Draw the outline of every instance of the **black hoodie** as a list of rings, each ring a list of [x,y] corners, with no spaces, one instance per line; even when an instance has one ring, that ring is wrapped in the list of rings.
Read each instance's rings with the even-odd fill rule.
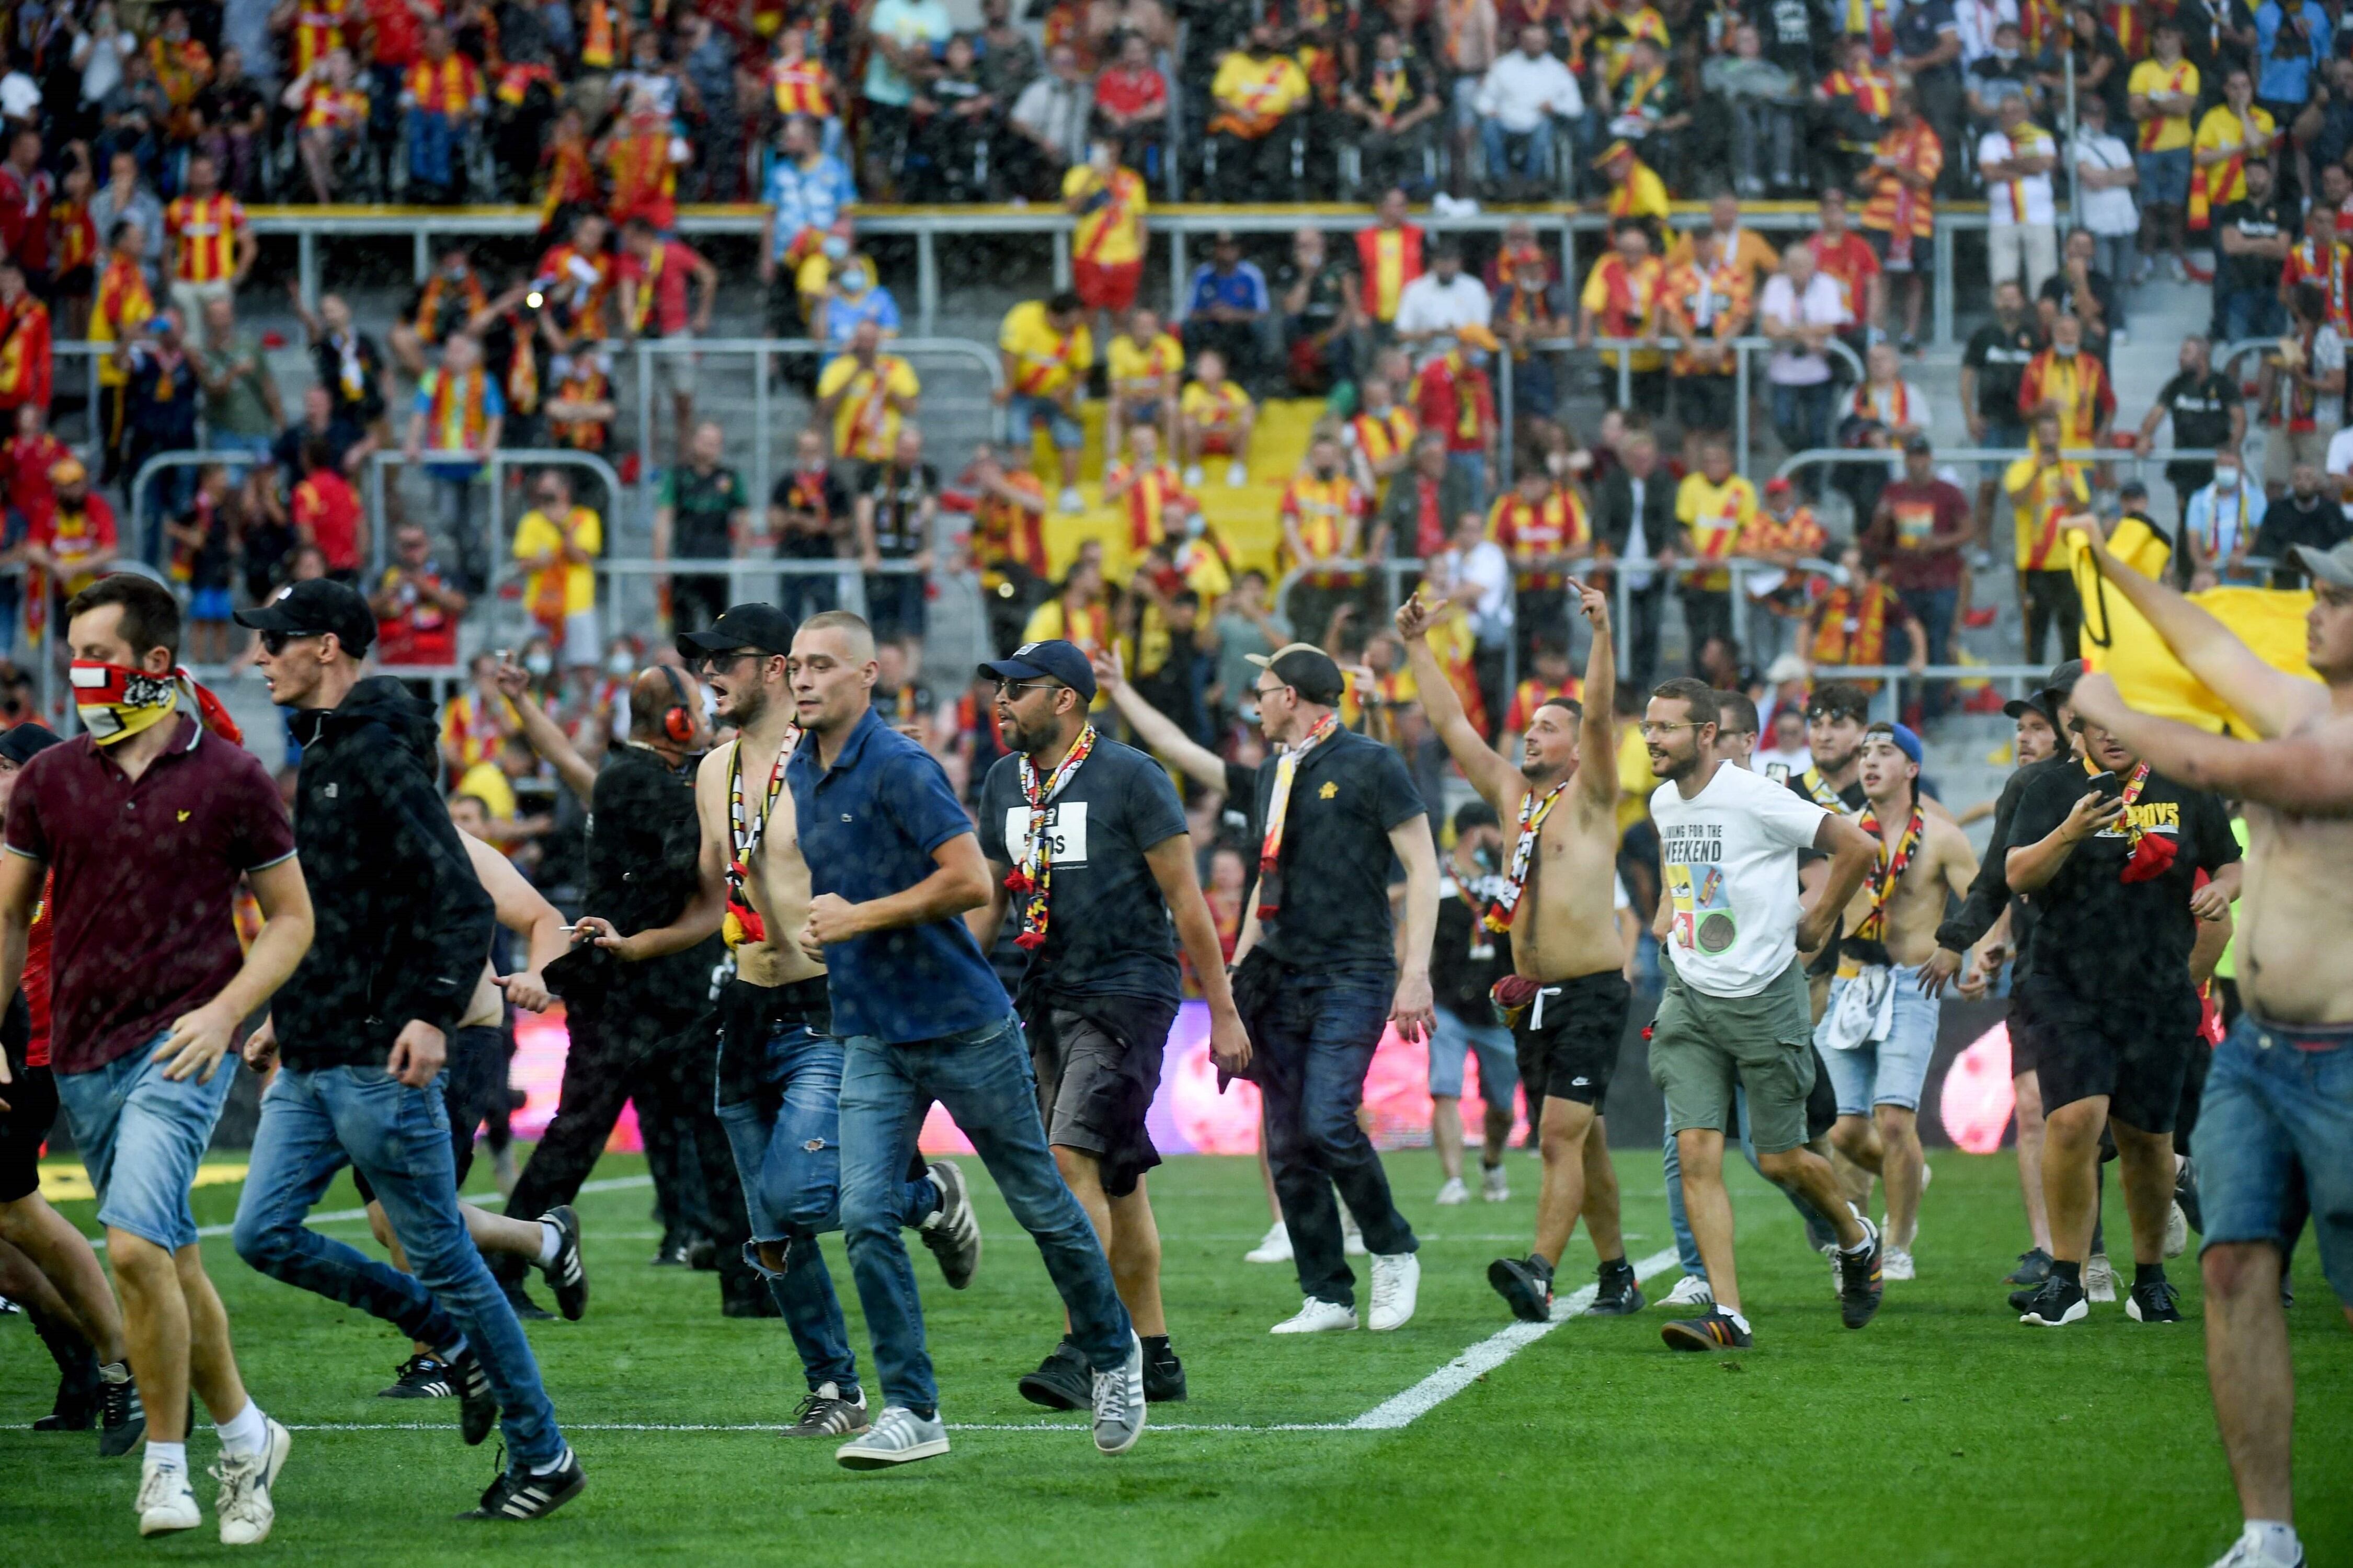
[[[336,709],[303,710],[293,717],[292,731],[302,749],[295,811],[296,843],[316,916],[310,952],[273,1003],[272,1016],[282,1058],[292,1068],[383,1064],[402,1027],[418,1019],[448,1033],[462,1016],[486,963],[495,926],[494,902],[480,884],[436,784],[438,762],[431,714],[394,679],[375,676],[357,682]]]

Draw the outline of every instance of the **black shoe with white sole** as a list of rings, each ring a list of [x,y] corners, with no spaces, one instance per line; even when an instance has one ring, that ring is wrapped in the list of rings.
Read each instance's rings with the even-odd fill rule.
[[[849,1398],[842,1398],[837,1384],[828,1381],[807,1396],[796,1412],[794,1424],[781,1430],[780,1435],[788,1437],[853,1436],[869,1429],[868,1407],[862,1391],[853,1388]]]
[[[1053,1410],[1075,1410],[1087,1407],[1092,1399],[1092,1368],[1085,1355],[1070,1338],[1064,1338],[1033,1372],[1024,1375],[1018,1384],[1019,1394],[1029,1402]]]
[[[448,1380],[460,1397],[460,1424],[462,1439],[469,1446],[480,1446],[498,1421],[499,1406],[485,1369],[470,1345],[448,1363]]]
[[[2020,1321],[2024,1324],[2055,1328],[2080,1321],[2089,1315],[2087,1299],[2081,1285],[2054,1273],[2023,1305]]]
[[[1632,1268],[1623,1258],[1599,1265],[1595,1298],[1583,1315],[1607,1317],[1633,1315],[1643,1310],[1647,1302]]]
[[[584,1317],[588,1297],[588,1287],[581,1255],[581,1228],[575,1211],[569,1205],[557,1206],[542,1216],[542,1223],[556,1226],[560,1238],[555,1258],[541,1267],[543,1278],[554,1294],[560,1314],[566,1321],[578,1321]]]
[[[524,1522],[544,1518],[585,1489],[586,1475],[575,1454],[567,1448],[560,1468],[543,1476],[522,1468],[503,1468],[484,1492],[478,1507],[456,1517],[463,1519]]]
[[[982,1237],[959,1166],[945,1160],[932,1163],[926,1173],[941,1194],[940,1207],[919,1226],[919,1237],[939,1263],[945,1282],[954,1289],[965,1289],[976,1270],[982,1249]],[[1073,1408],[1088,1401],[1083,1394]]]
[[[124,1363],[111,1363],[121,1370],[121,1381],[108,1381],[108,1368],[101,1368],[100,1453],[101,1458],[119,1458],[136,1450],[144,1439],[147,1419],[137,1386]]]
[[[420,1352],[396,1366],[396,1383],[378,1392],[379,1398],[410,1399],[455,1397],[459,1391],[451,1377],[448,1364],[434,1355]]]
[[[1499,1258],[1490,1263],[1486,1276],[1491,1286],[1501,1296],[1516,1320],[1531,1322],[1548,1321],[1553,1297],[1551,1271],[1542,1266],[1541,1260],[1532,1256],[1525,1258]]]
[[[1882,1238],[1876,1226],[1865,1218],[1866,1246],[1861,1252],[1849,1252],[1841,1248],[1835,1255],[1840,1276],[1840,1294],[1842,1323],[1852,1331],[1865,1326],[1878,1311],[1883,1294]]]
[[[1166,1336],[1145,1339],[1144,1385],[1147,1404],[1165,1404],[1185,1402],[1187,1398],[1187,1384],[1183,1365]]]
[[[2184,1321],[2179,1307],[2179,1293],[2169,1281],[2159,1279],[2145,1283],[2137,1283],[2132,1287],[2126,1303],[2126,1313],[2133,1321],[2145,1323],[2178,1323]]]

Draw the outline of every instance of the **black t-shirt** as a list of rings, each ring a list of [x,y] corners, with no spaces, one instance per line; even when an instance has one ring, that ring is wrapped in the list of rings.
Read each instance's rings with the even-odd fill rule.
[[[2221,230],[2236,227],[2244,238],[2271,239],[2284,233],[2281,205],[2269,194],[2259,200],[2252,197],[2222,206],[2213,216],[2219,254]],[[2221,256],[2229,288],[2242,289],[2275,290],[2279,284],[2284,259],[2252,255]]]
[[[1807,781],[1811,769],[1790,774],[1785,782],[1790,792],[1816,805],[1838,810],[1849,816],[1858,816],[1867,804],[1867,795],[1858,780],[1835,792],[1836,805],[1818,793]],[[1800,864],[1822,858],[1822,852],[1808,847],[1798,851]]]
[[[2200,75],[2200,109],[2221,100],[2223,79],[2230,68],[2253,67],[2249,51],[2225,34],[2223,29],[2252,34],[2257,26],[2251,7],[2242,0],[2183,0],[2175,13],[2184,38],[2183,56],[2197,67]]]
[[[1145,855],[1150,848],[1188,831],[1183,808],[1166,773],[1145,753],[1099,734],[1092,752],[1047,807],[1046,829],[1052,847],[1047,940],[1030,960],[1038,983],[1050,994],[1140,996],[1176,1000],[1180,990],[1173,922]],[[980,796],[976,827],[983,854],[994,865],[1017,866],[1027,837],[1029,810],[1021,788],[1019,757],[1007,755],[990,769]],[[1027,895],[1015,893],[1013,914],[1018,923]]]
[[[691,465],[680,465],[666,477],[664,498],[674,510],[671,552],[679,559],[714,559],[731,556],[733,546],[730,520],[733,513],[747,505],[747,492],[740,476],[731,468],[715,465],[709,473],[698,473]]]
[[[2292,492],[2269,507],[2252,546],[2251,554],[2281,563],[2272,570],[2271,585],[2276,589],[2298,589],[2306,585],[2309,577],[2293,553],[2293,546],[2302,544],[2325,552],[2353,535],[2353,521],[2348,521],[2338,504],[2325,498],[2316,498],[2315,504],[2306,508]]]
[[[934,468],[924,462],[911,470],[901,469],[895,464],[868,463],[861,467],[857,485],[859,495],[872,498],[875,546],[885,559],[911,557],[929,545],[922,502],[938,493],[938,479]]]
[[[1916,0],[1904,7],[1893,27],[1896,53],[1908,58],[1925,58],[1936,48],[1945,34],[1957,35],[1957,21],[1950,0]],[[1918,72],[1915,80],[1958,80],[1959,62],[1957,55],[1953,59]]]
[[[843,487],[829,467],[815,470],[788,469],[776,479],[769,504],[786,511],[814,512],[834,529],[842,527],[850,514],[850,503]],[[776,549],[776,556],[793,559],[827,559],[837,554],[834,539],[828,533],[806,533],[788,528],[779,532]]]
[[[2019,423],[2019,398],[2024,370],[2040,349],[2039,332],[2027,321],[2006,329],[1998,320],[1980,326],[1971,336],[1965,350],[1964,365],[1976,374],[1978,411],[1980,418],[2003,424]]]
[[[1495,981],[1513,972],[1509,933],[1490,931],[1483,924],[1483,913],[1504,885],[1505,879],[1483,869],[1465,882],[1458,867],[1450,860],[1441,865],[1439,910],[1430,960],[1431,978],[1436,1003],[1469,1024],[1491,1024],[1495,1020],[1488,994]]]
[[[2024,896],[2038,912],[2033,963],[2036,978],[2055,983],[2078,1001],[2169,1003],[2189,990],[2188,963],[2199,922],[2188,906],[2198,869],[2211,873],[2241,858],[2222,800],[2152,773],[2131,812],[2141,831],[2173,840],[2178,854],[2164,874],[2128,884],[2120,876],[2131,850],[2121,825],[2078,843],[2050,883]],[[2010,826],[2011,847],[2034,845],[2055,830],[2091,785],[2078,764],[2049,771],[2024,791]]]
[[[1327,974],[1394,974],[1393,922],[1388,890],[1392,855],[1388,831],[1427,813],[1419,795],[1398,753],[1376,741],[1339,731],[1304,755],[1293,775],[1280,862],[1282,879],[1280,913],[1264,926],[1263,945],[1271,956],[1293,967]],[[1255,822],[1266,822],[1279,768],[1271,763],[1258,770]]]
[[[1385,109],[1395,117],[1401,117],[1426,102],[1432,93],[1430,74],[1422,58],[1408,48],[1388,71],[1368,47],[1355,87],[1359,97],[1375,110]],[[1390,30],[1391,26],[1385,14],[1377,31]],[[1391,79],[1385,89],[1377,86],[1385,77]],[[1392,106],[1387,100],[1393,93],[1396,100]],[[1402,84],[1393,79],[1402,76]]]
[[[2018,805],[2037,781],[2050,774],[2082,771],[2072,755],[2059,755],[2017,769],[2006,783],[1997,801],[1991,834],[1963,905],[1937,927],[1936,944],[1951,952],[1967,952],[1986,937],[2007,905],[2011,912],[2010,946],[2016,956],[2012,968],[2013,980],[2025,977],[2035,910],[2024,900],[2010,895],[2006,878],[2006,853],[2018,843],[2013,826]]]
[[[2158,393],[2157,403],[2169,409],[2175,447],[2195,449],[2211,449],[2224,443],[2231,435],[2231,411],[2241,404],[2240,392],[2230,380],[2211,370],[2201,373],[2179,372]]]
[[[303,457],[305,447],[314,438],[326,445],[332,466],[340,472],[348,451],[366,437],[364,429],[336,414],[323,431],[313,431],[305,420],[295,423],[280,433],[272,445],[272,458],[285,475],[288,489],[310,472]]]
[[[1765,57],[1802,79],[1812,73],[1818,65],[1824,29],[1814,0],[1764,0],[1752,10],[1752,20],[1759,29]]]
[[[2104,273],[2092,269],[2087,272],[2089,293],[2099,307],[2102,327],[2095,338],[2088,331],[2084,340],[2105,363],[2109,334],[2116,320],[2113,281]],[[2044,280],[2038,298],[2052,301],[2060,313],[2078,313],[2074,283],[2064,268]]]

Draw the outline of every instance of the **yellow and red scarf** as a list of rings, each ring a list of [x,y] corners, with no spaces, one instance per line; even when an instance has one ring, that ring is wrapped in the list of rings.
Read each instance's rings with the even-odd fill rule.
[[[1524,795],[1518,812],[1518,829],[1507,874],[1482,919],[1486,930],[1497,932],[1508,931],[1533,867],[1545,821],[1569,783],[1564,779],[1539,796],[1533,790]]]
[[[1091,721],[1083,727],[1067,753],[1050,774],[1041,779],[1031,758],[1024,752],[1018,759],[1019,784],[1029,812],[1020,860],[1008,870],[1003,885],[1023,900],[1016,946],[1032,952],[1043,946],[1049,924],[1053,839],[1047,828],[1048,807],[1092,752],[1098,733]]]
[[[2120,881],[2128,884],[2154,879],[2170,868],[2179,847],[2174,839],[2145,831],[2134,819],[2134,808],[2145,789],[2152,769],[2145,760],[2137,765],[2118,797],[2124,810],[2120,824],[2127,839],[2130,853],[2120,873]]]
[[[722,938],[731,951],[747,942],[756,944],[767,941],[764,919],[750,904],[747,888],[749,861],[757,851],[784,784],[786,762],[801,738],[797,725],[788,725],[766,784],[764,806],[756,821],[749,820],[743,794],[742,742],[739,738],[729,758],[729,795],[731,854],[725,873],[727,895]]]
[[[1339,729],[1337,713],[1326,713],[1299,743],[1283,751],[1279,756],[1261,852],[1258,915],[1262,922],[1278,917],[1282,905],[1280,858],[1292,790],[1299,766],[1307,755]]]
[[[1886,907],[1894,889],[1910,866],[1924,835],[1925,824],[1923,813],[1915,799],[1905,831],[1892,852],[1882,838],[1883,829],[1873,806],[1866,805],[1858,825],[1872,837],[1876,847],[1873,863],[1866,877],[1865,887],[1871,900],[1870,907],[1851,935],[1860,941],[1883,941],[1886,926]]]

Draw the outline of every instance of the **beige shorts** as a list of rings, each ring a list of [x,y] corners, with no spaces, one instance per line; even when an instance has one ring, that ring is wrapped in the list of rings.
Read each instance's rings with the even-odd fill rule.
[[[2266,426],[2263,431],[2264,447],[2262,478],[2266,489],[2286,489],[2292,483],[2292,468],[2298,461],[2324,468],[2327,448],[2338,427],[2337,421],[2322,417],[2313,430],[2291,432],[2282,426]]]
[[[696,395],[699,373],[699,353],[666,350],[649,354],[655,392],[658,397],[664,395],[691,399]],[[692,341],[692,333],[682,332],[663,335],[659,341],[664,343],[685,343]]]

